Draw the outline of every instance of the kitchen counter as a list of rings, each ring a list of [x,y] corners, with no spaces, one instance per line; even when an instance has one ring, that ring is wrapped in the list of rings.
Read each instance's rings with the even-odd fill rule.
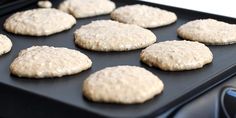
[[[233,11],[236,11],[235,2],[235,0],[225,0],[227,1],[221,0],[142,0],[144,1],[156,3],[165,5],[178,7],[181,8],[185,8],[187,9],[199,11],[209,13],[225,16],[232,17],[232,18],[236,18],[236,12]]]

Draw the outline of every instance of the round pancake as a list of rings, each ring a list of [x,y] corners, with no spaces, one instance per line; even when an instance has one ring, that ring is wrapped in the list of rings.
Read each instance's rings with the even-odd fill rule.
[[[135,24],[145,28],[153,28],[168,25],[175,22],[177,19],[177,17],[175,13],[165,10],[160,9],[158,8],[145,5],[141,5],[137,4],[135,5],[131,5],[123,6],[114,10],[111,14],[112,19],[114,19],[121,22],[131,24]]]
[[[10,51],[12,47],[12,43],[10,39],[6,36],[2,34],[0,34],[0,55],[2,55],[9,52]]]
[[[156,42],[156,37],[151,31],[135,25],[125,24],[114,21],[108,20],[100,20],[98,21],[94,21],[91,23],[83,26],[77,30],[75,32],[75,43],[79,46],[86,49],[98,51],[124,51],[133,50],[141,48],[146,47]]]
[[[19,77],[36,78],[42,78],[61,77],[67,75],[75,74],[87,69],[91,67],[92,63],[90,59],[85,55],[82,53],[78,51],[66,48],[60,48],[44,46],[32,46],[32,47],[25,49],[21,51],[20,52],[17,58],[11,63],[10,67],[11,73]]]
[[[190,70],[194,69],[201,68],[206,64],[211,63],[213,59],[213,55],[209,48],[204,45],[204,44],[196,42],[188,41],[164,41],[166,42],[162,42],[154,44],[148,47],[141,52],[140,57],[142,61],[150,66],[158,67],[163,70],[170,71],[175,71]]]
[[[201,20],[197,20],[191,21],[179,27],[177,30],[178,35],[183,38],[187,40],[191,40],[201,42],[206,44],[215,45],[224,45],[236,43],[236,25],[234,24],[230,24],[212,19],[199,19]]]
[[[92,74],[84,81],[83,86],[83,92],[84,96],[91,100],[95,102],[117,103],[124,104],[129,104],[142,103],[152,98],[156,95],[160,94],[163,91],[164,85],[160,79],[156,76],[150,72],[143,68],[134,66],[117,66],[115,67],[108,67]]]
[[[111,12],[115,9],[115,5],[112,1],[108,0],[65,0],[59,5],[59,9],[63,11],[71,14],[75,17],[78,18],[82,18],[95,16],[100,15],[107,14]]]
[[[52,7],[52,3],[51,2],[46,0],[41,0],[43,1],[38,1],[37,5],[42,8],[51,8]]]
[[[17,34],[25,35],[38,36],[45,36],[60,32],[64,30],[70,29],[76,22],[75,18],[72,16],[59,10],[54,9],[50,8],[37,8],[39,9],[35,9],[19,12],[18,12],[12,15],[8,18],[7,19],[4,24],[4,28],[9,32],[11,32]]]

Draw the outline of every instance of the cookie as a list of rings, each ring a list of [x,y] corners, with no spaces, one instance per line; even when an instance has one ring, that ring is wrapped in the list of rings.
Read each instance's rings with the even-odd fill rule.
[[[125,24],[114,21],[108,20],[101,20],[97,21],[94,21],[91,23],[83,26],[77,30],[75,32],[75,43],[79,46],[86,49],[98,51],[125,51],[137,49],[146,47],[156,42],[156,37],[151,31],[135,25]]]
[[[159,94],[163,91],[164,85],[162,81],[156,76],[150,72],[143,68],[134,66],[116,66],[114,67],[108,67],[92,74],[84,81],[83,86],[83,93],[86,98],[95,102],[117,103],[124,104],[129,104],[142,103],[150,99]]]
[[[135,4],[137,5],[129,5],[118,8],[111,13],[111,18],[121,22],[131,24],[135,24],[145,28],[152,28],[164,26],[173,23],[177,20],[177,17],[175,13],[165,10],[160,9],[156,7],[153,7],[145,5]]]
[[[100,15],[107,14],[111,12],[115,9],[115,5],[112,1],[108,0],[65,0],[59,5],[59,9],[63,11],[71,14],[75,17],[78,18],[82,18],[95,16]]]
[[[4,24],[4,28],[9,32],[11,32],[17,34],[25,35],[38,36],[45,36],[60,32],[64,30],[70,29],[76,22],[75,18],[72,16],[59,10],[48,8],[38,8],[40,9],[35,9],[19,12],[18,12],[14,14],[8,18],[7,19]]]
[[[141,52],[140,57],[142,61],[150,66],[158,67],[163,70],[170,71],[177,71],[190,70],[194,69],[201,68],[206,64],[211,63],[213,59],[213,55],[209,48],[203,44],[201,43],[189,41],[177,41],[173,40],[175,41],[167,41],[154,44],[148,47]]]
[[[41,0],[43,1],[38,1],[37,5],[39,6],[37,7],[46,8],[51,8],[52,7],[52,3],[51,2],[46,0]]]
[[[183,38],[187,40],[189,40],[201,42],[206,44],[215,45],[224,45],[236,43],[236,26],[235,24],[231,24],[220,21],[219,21],[212,19],[199,19],[201,20],[197,20],[191,21],[179,27],[177,30],[178,35]]]
[[[0,55],[2,55],[9,52],[10,51],[12,47],[12,43],[10,39],[6,36],[2,34],[0,34]]]
[[[90,59],[84,54],[78,51],[66,48],[53,47],[43,46],[32,46],[32,47],[25,49],[21,51],[20,52],[17,58],[11,63],[10,68],[11,73],[19,77],[36,78],[44,78],[61,77],[67,75],[75,74],[87,69],[91,67],[92,63]]]

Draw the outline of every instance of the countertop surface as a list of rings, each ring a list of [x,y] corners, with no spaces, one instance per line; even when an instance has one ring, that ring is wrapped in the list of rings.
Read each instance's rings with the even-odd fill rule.
[[[161,4],[178,7],[180,8],[184,8],[188,9],[193,10],[210,13],[219,15],[226,16],[234,18],[236,18],[236,6],[235,8],[236,1],[234,0],[225,0],[227,1],[221,0],[141,0],[144,1],[151,2]]]

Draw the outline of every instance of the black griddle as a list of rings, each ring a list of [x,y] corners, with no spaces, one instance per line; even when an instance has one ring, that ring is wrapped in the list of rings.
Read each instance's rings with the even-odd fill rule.
[[[140,62],[139,56],[141,49],[132,51],[122,52],[96,52],[87,50],[80,48],[74,44],[74,39],[73,32],[81,26],[95,20],[104,19],[110,19],[110,15],[106,15],[81,19],[77,19],[77,24],[69,30],[46,37],[37,37],[17,35],[6,32],[3,28],[3,23],[13,12],[3,15],[0,19],[0,33],[7,35],[13,41],[13,47],[10,53],[0,56],[0,90],[2,87],[2,92],[0,96],[4,101],[1,101],[0,110],[0,114],[13,117],[22,117],[26,116],[31,117],[40,117],[38,116],[49,117],[52,115],[59,117],[65,116],[102,117],[154,117],[172,110],[176,108],[225,80],[234,75],[236,71],[236,45],[218,46],[209,46],[210,50],[213,52],[214,58],[213,62],[200,69],[178,72],[171,72],[163,71],[157,68],[152,68]],[[125,105],[101,103],[96,103],[89,101],[83,97],[81,89],[83,81],[92,73],[104,68],[118,65],[133,65],[143,67],[159,76],[164,83],[165,87],[163,93],[142,104],[129,105]],[[92,68],[81,73],[60,78],[56,78],[37,80],[33,79],[19,78],[10,74],[9,67],[10,63],[14,60],[20,50],[33,46],[34,45],[44,45],[60,47],[65,47],[78,50],[90,57],[93,62]],[[191,20],[205,18],[212,18],[230,23],[236,23],[236,19],[210,14],[183,9],[133,0],[114,0],[117,6],[117,7],[129,4],[146,4],[175,12],[178,17],[178,21],[168,26],[150,29],[156,34],[159,42],[170,40],[181,40],[176,33],[176,29],[181,25]],[[18,11],[30,9],[37,7],[36,3],[20,9]],[[52,0],[55,8],[62,0]],[[54,109],[59,111],[53,111]],[[11,112],[11,114],[5,112]]]
[[[36,0],[0,0],[0,16],[4,15],[9,12],[12,12],[20,8],[24,7],[33,3],[35,3]]]

